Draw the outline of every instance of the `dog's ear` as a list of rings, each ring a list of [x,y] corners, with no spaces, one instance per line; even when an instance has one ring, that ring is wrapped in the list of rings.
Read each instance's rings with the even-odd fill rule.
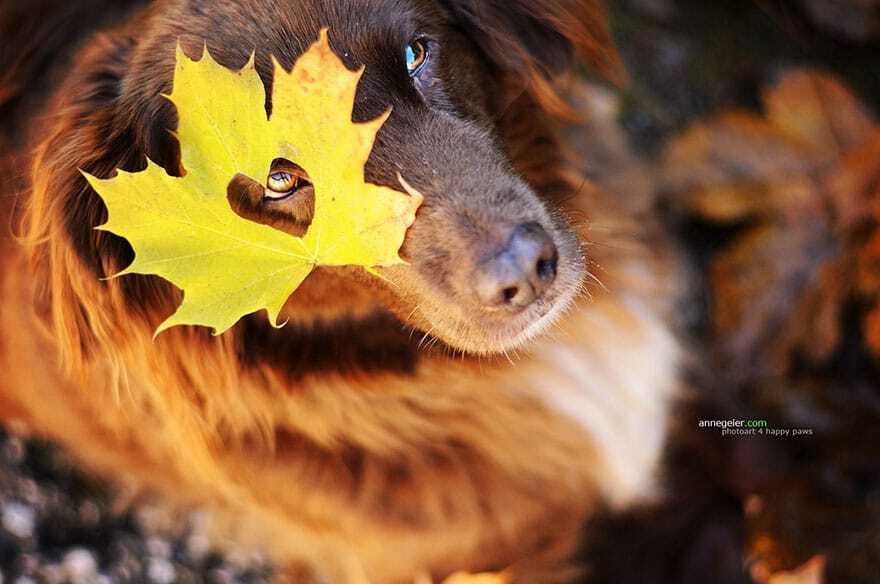
[[[123,239],[94,229],[106,221],[106,209],[102,201],[83,176],[84,172],[102,178],[113,176],[119,168],[130,172],[142,170],[146,165],[147,156],[173,174],[179,170],[179,150],[171,132],[173,110],[166,100],[153,100],[163,105],[155,111],[136,111],[121,104],[122,86],[135,47],[134,38],[122,35],[97,35],[77,58],[49,109],[52,113],[41,126],[32,171],[31,216],[52,209],[45,221],[56,229],[63,228],[65,237],[84,265],[94,270],[97,277],[108,277],[107,270],[117,271],[132,259],[131,249]]]
[[[609,29],[604,9],[600,0],[443,0],[458,22],[483,51],[491,63],[500,73],[518,76],[527,80],[533,93],[548,109],[561,108],[561,104],[552,105],[555,98],[550,83],[580,60],[603,78],[618,84],[623,82],[625,75]]]
[[[37,143],[33,159],[29,202],[22,216],[21,237],[35,273],[41,273],[38,281],[52,283],[39,293],[45,295],[40,301],[50,313],[56,328],[55,335],[68,366],[77,367],[94,334],[115,330],[112,323],[138,314],[155,320],[152,309],[158,306],[164,309],[173,299],[174,290],[156,278],[140,276],[105,280],[131,262],[134,252],[124,239],[94,228],[106,222],[107,214],[102,200],[86,181],[83,171],[103,179],[113,176],[118,168],[134,172],[145,168],[147,155],[172,173],[179,168],[177,143],[166,129],[174,121],[168,118],[169,106],[151,117],[151,124],[139,124],[136,113],[120,106],[120,96],[135,44],[131,37],[97,35],[77,57],[57,95],[48,107],[49,113],[33,132]]]

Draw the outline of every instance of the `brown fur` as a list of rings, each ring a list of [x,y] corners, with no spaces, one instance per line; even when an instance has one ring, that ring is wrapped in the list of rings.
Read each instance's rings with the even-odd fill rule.
[[[159,279],[135,276],[102,281],[130,261],[131,251],[121,239],[90,229],[103,221],[104,208],[79,174],[79,168],[106,177],[117,168],[142,168],[145,155],[179,173],[172,108],[157,96],[168,87],[175,39],[194,55],[206,33],[208,48],[221,63],[239,67],[255,47],[264,78],[270,52],[288,66],[323,23],[367,65],[363,97],[354,115],[365,119],[384,109],[388,84],[370,80],[369,71],[396,66],[346,30],[353,11],[336,2],[304,1],[300,11],[274,12],[274,3],[251,0],[239,3],[158,3],[88,41],[40,120],[33,116],[30,137],[37,145],[30,163],[21,242],[4,244],[0,413],[62,443],[92,470],[182,502],[212,506],[237,524],[238,536],[271,551],[276,560],[333,582],[409,582],[421,572],[441,577],[454,571],[511,568],[519,582],[549,582],[576,544],[579,528],[600,496],[621,504],[647,493],[663,432],[665,403],[674,388],[675,345],[664,324],[670,307],[669,268],[660,248],[648,251],[644,218],[631,217],[581,179],[565,161],[549,116],[564,109],[551,81],[570,66],[576,48],[608,73],[614,64],[600,11],[594,3],[553,0],[505,3],[467,0],[392,2],[426,15],[454,19],[458,88],[436,98],[458,112],[462,122],[433,121],[430,135],[459,137],[432,153],[442,171],[463,184],[432,184],[412,145],[420,117],[407,118],[408,102],[401,97],[366,170],[371,182],[393,184],[394,161],[427,198],[404,247],[413,270],[387,272],[401,286],[392,289],[353,270],[326,271],[310,278],[285,309],[291,323],[276,332],[257,314],[218,338],[194,328],[174,328],[153,340],[152,332],[180,300],[177,292]],[[540,326],[487,320],[476,330],[457,312],[462,276],[499,225],[537,216],[552,232],[571,267],[560,268],[560,290],[575,285],[582,248],[603,286],[587,285],[549,339],[530,340],[567,301],[542,309]],[[621,457],[593,425],[614,416],[624,442],[647,454]],[[482,181],[515,194],[501,203],[465,192]],[[636,448],[639,424],[656,416],[649,446]],[[257,32],[284,37],[288,51],[256,42]],[[463,217],[480,226],[469,231],[444,220]],[[645,358],[648,365],[618,364],[621,358]],[[567,224],[580,225],[581,249]],[[496,354],[516,345],[522,348],[514,357]],[[216,40],[223,26],[239,35]],[[577,404],[596,399],[598,413]],[[375,9],[383,17],[398,10]]]

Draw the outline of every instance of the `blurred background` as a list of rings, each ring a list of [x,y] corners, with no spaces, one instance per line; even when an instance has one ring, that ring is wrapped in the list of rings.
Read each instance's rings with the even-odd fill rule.
[[[690,373],[695,400],[681,410],[667,460],[668,502],[597,521],[586,556],[595,569],[590,582],[723,583],[769,582],[773,584],[880,583],[880,207],[880,2],[869,0],[714,1],[624,0],[610,2],[614,30],[632,80],[619,96],[585,99],[594,120],[586,129],[621,135],[609,140],[586,139],[587,168],[597,182],[620,194],[643,191],[694,264],[693,284],[680,312],[698,358]],[[698,420],[722,418],[763,419],[772,427],[813,429],[810,436],[757,440],[726,437],[697,428]]]
[[[880,128],[880,0],[615,0],[608,2],[615,33],[631,78],[621,91],[591,82],[588,74],[573,87],[573,99],[584,119],[566,129],[590,176],[602,187],[645,205],[678,237],[682,253],[693,262],[693,283],[681,307],[682,325],[698,356],[689,374],[695,398],[680,410],[667,461],[668,500],[622,514],[602,513],[588,529],[583,558],[590,568],[583,582],[623,584],[880,583]],[[78,472],[64,453],[46,443],[15,437],[15,427],[0,432],[0,583],[65,582],[262,582],[271,580],[272,568],[253,555],[219,554],[210,549],[199,515],[173,516],[148,502],[133,501]],[[725,437],[698,429],[696,420],[725,418],[768,419],[774,427],[811,428],[813,436],[758,441]],[[3,116],[0,102],[0,125],[15,124]]]

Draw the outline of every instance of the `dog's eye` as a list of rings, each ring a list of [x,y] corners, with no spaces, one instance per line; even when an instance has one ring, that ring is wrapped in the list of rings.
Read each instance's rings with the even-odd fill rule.
[[[268,175],[265,196],[268,199],[281,199],[286,197],[299,188],[301,179],[297,176],[285,171],[276,171]]]
[[[273,161],[266,182],[263,198],[267,201],[279,201],[286,198],[311,185],[308,174],[299,166],[285,159],[277,159]]]
[[[417,39],[411,42],[406,48],[405,54],[407,70],[410,76],[414,77],[418,75],[424,67],[428,60],[429,53],[425,42]]]

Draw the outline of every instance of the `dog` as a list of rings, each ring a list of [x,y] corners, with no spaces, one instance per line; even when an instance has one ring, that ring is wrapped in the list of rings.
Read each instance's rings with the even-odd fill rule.
[[[4,212],[15,232],[3,240],[0,418],[61,443],[87,469],[130,487],[159,494],[173,504],[206,506],[228,522],[227,534],[270,553],[282,577],[294,582],[403,583],[425,575],[441,580],[455,571],[504,571],[513,582],[564,582],[584,523],[599,505],[620,508],[659,496],[658,477],[671,404],[679,392],[680,346],[673,331],[678,267],[649,213],[600,191],[587,182],[557,134],[573,113],[564,99],[564,80],[583,63],[612,81],[623,78],[601,6],[594,0],[162,0],[151,3],[91,0],[78,5],[2,6],[4,70],[0,83]],[[197,60],[204,48],[226,68],[241,69],[252,55],[270,96],[272,57],[289,69],[326,26],[333,51],[352,69],[365,65],[352,120],[370,120],[391,108],[365,169],[368,182],[399,189],[398,173],[426,197],[400,251],[407,264],[384,269],[380,280],[353,268],[317,269],[291,297],[275,330],[262,314],[250,315],[218,338],[200,327],[175,327],[153,339],[153,332],[180,301],[180,291],[154,276],[109,277],[129,264],[134,254],[124,239],[93,229],[107,219],[104,206],[80,171],[103,178],[144,168],[148,157],[173,175],[181,175],[175,108],[163,95],[171,91],[176,46]],[[254,218],[293,232],[308,229],[312,193],[306,170],[276,160],[260,197],[230,182],[230,198]]]

